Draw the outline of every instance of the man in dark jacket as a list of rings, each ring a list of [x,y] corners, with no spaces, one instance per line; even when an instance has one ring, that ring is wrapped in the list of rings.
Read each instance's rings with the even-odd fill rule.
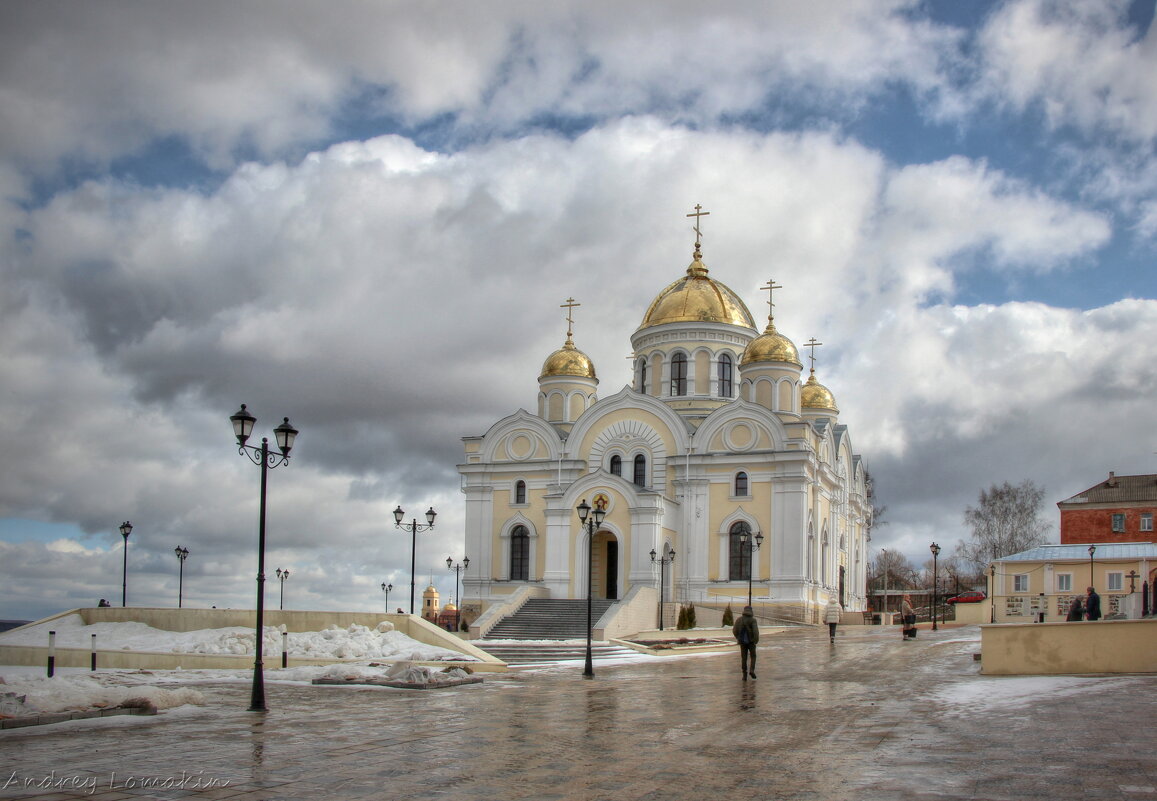
[[[1087,620],[1092,621],[1100,620],[1101,616],[1100,598],[1093,587],[1089,586],[1086,603],[1085,603]]]
[[[755,670],[756,658],[756,648],[759,638],[759,628],[754,616],[752,606],[745,606],[740,617],[733,626],[733,632],[740,649],[743,678],[746,682],[749,674],[752,679],[756,678]]]

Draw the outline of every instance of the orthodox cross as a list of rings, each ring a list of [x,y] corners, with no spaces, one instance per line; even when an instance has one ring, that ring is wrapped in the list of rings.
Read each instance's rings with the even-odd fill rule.
[[[576,302],[573,297],[568,297],[567,302],[560,305],[560,308],[568,308],[567,320],[568,324],[567,339],[569,342],[572,338],[573,329],[573,308],[582,305]]]
[[[811,349],[810,359],[811,365],[811,372],[814,373],[815,357],[814,355],[815,347],[824,345],[823,343],[817,342],[813,336],[804,346]]]
[[[769,297],[768,301],[769,309],[769,321],[773,320],[773,312],[774,308],[773,295],[774,290],[778,289],[782,289],[782,286],[775,283],[773,279],[769,279],[768,284],[759,289],[769,291]]]
[[[697,252],[700,248],[701,241],[700,218],[703,216],[708,216],[711,212],[701,212],[702,206],[696,203],[695,212],[686,215],[686,217],[695,217],[696,219],[694,230],[696,234],[695,246]]]
[[[1129,578],[1131,583],[1130,589],[1130,593],[1134,593],[1136,591],[1135,580],[1141,576],[1133,568],[1125,577]]]

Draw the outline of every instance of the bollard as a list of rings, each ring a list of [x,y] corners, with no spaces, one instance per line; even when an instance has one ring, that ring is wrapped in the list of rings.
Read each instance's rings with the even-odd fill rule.
[[[96,644],[96,634],[91,634],[91,641],[90,668],[91,671],[96,671],[97,667]]]
[[[56,631],[49,631],[49,639],[47,665],[47,677],[54,677],[55,657],[55,641]]]
[[[283,669],[287,667],[287,641],[288,633],[285,631],[281,632],[282,640],[282,645],[281,666]]]

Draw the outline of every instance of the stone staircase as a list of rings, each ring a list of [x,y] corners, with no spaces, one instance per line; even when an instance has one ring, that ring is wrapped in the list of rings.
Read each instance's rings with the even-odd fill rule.
[[[490,630],[485,639],[473,640],[472,644],[511,665],[525,665],[585,659],[587,628],[587,601],[583,599],[556,599],[532,598],[518,612],[505,618]],[[593,661],[601,661],[636,654],[630,649],[606,643],[591,644]],[[592,605],[592,624],[596,622],[615,602],[610,600],[593,600]]]

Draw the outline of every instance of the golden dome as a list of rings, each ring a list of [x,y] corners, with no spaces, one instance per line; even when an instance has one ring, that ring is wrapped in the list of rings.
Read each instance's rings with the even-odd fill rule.
[[[753,363],[772,362],[779,362],[790,363],[802,368],[797,349],[790,339],[778,333],[773,323],[769,320],[767,327],[762,335],[758,336],[748,344],[740,360],[740,366]]]
[[[539,379],[554,376],[574,376],[595,379],[596,375],[595,368],[590,358],[575,347],[569,336],[563,347],[550,355],[545,361]]]
[[[838,409],[833,394],[823,385],[818,382],[813,371],[805,385],[801,389],[801,408],[826,410],[838,413]]]
[[[747,307],[732,290],[723,284],[708,277],[708,270],[701,262],[697,250],[694,260],[687,269],[686,275],[668,286],[654,299],[647,311],[640,326],[640,330],[662,324],[680,322],[707,322],[722,323],[755,329],[755,323]]]

